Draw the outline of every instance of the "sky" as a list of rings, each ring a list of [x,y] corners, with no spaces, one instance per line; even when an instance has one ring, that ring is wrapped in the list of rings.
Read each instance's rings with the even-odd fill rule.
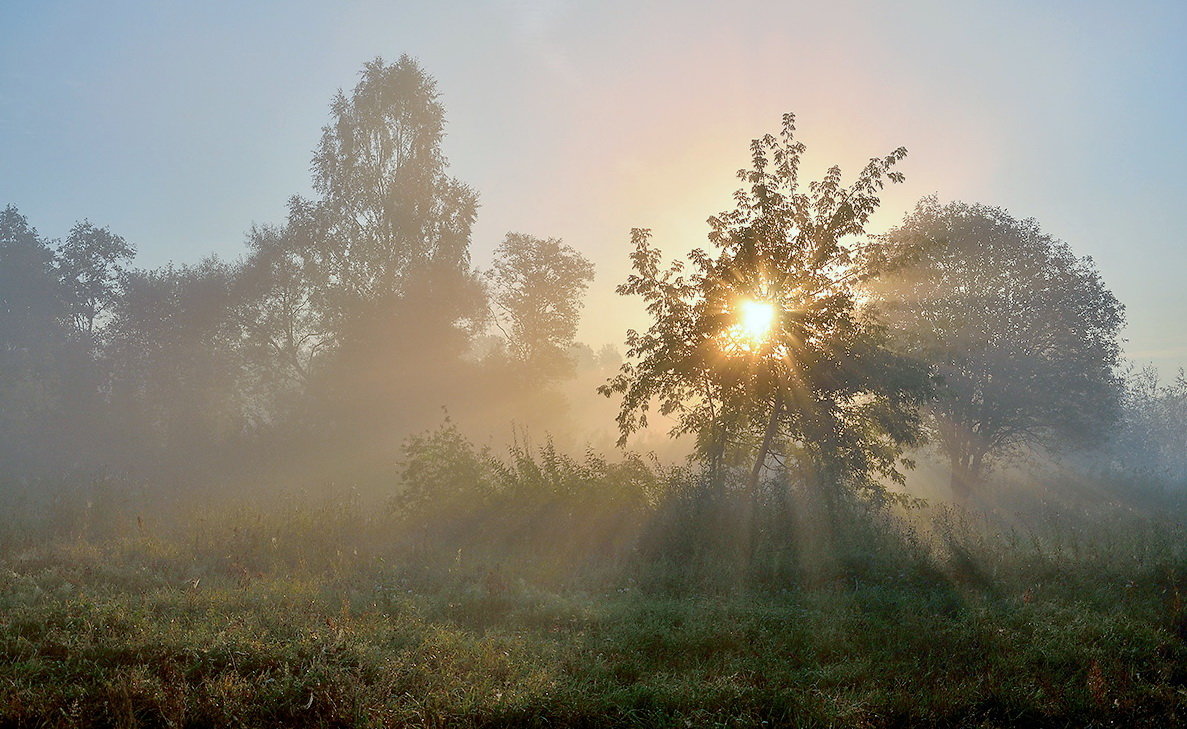
[[[209,255],[236,259],[252,224],[282,223],[289,196],[310,194],[309,163],[335,91],[353,87],[366,60],[412,55],[436,81],[448,120],[445,148],[453,175],[478,190],[482,205],[472,244],[474,264],[484,266],[507,231],[563,238],[598,267],[579,337],[592,345],[621,344],[626,328],[646,326],[638,305],[612,293],[629,271],[630,228],[652,227],[656,246],[673,256],[705,243],[706,217],[728,209],[751,138],[778,130],[781,113],[794,111],[807,152],[804,171],[814,178],[835,162],[852,178],[868,158],[906,146],[905,183],[888,190],[871,231],[893,227],[922,195],[1002,206],[1094,259],[1106,284],[1127,307],[1126,354],[1139,365],[1154,363],[1168,376],[1187,364],[1187,140],[1187,2],[1071,2],[919,0],[876,2],[567,2],[563,0],[255,2],[3,0],[0,9],[0,205],[14,204],[45,237],[63,237],[77,219],[108,226],[137,247],[139,267],[196,262]]]

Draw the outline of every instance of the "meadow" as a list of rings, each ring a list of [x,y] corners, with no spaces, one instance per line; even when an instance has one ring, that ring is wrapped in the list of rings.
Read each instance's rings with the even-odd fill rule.
[[[1183,97],[1161,79],[1181,64],[1183,17],[1088,8],[1070,24],[1052,13],[937,12],[932,2],[820,14],[796,2],[596,10],[599,4],[518,2],[437,14],[430,3],[358,3],[308,16],[215,8],[50,8],[0,14],[15,72],[0,75],[0,143],[16,141],[0,207],[0,727],[1175,727],[1187,722],[1187,373],[1164,381],[1184,348],[1182,258],[1165,243],[1181,193]],[[441,65],[442,85],[403,46]],[[1160,181],[1155,199],[1130,180]],[[284,165],[284,148],[312,157]]]
[[[110,486],[4,523],[0,568],[0,726],[42,727],[229,726],[407,727],[469,726],[835,726],[1175,726],[1187,723],[1187,537],[1172,502],[1144,511],[1111,499],[1012,512],[851,502],[840,517],[824,519],[806,501],[778,502],[776,484],[765,493],[751,544],[738,541],[740,501],[726,494],[711,508],[681,481],[688,473],[660,470],[639,460],[570,459],[547,450],[500,463],[444,432],[420,442],[423,459],[410,458],[403,474],[421,485],[376,505],[348,494],[288,497],[271,503],[160,507]]]

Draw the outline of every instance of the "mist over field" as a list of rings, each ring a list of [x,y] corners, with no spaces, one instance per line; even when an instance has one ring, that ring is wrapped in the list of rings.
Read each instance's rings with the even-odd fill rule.
[[[279,18],[255,9],[0,9],[15,42],[0,52],[0,574],[0,726],[986,726],[1178,726],[1187,724],[1187,330],[1181,320],[1183,256],[1165,211],[1187,191],[1174,174],[1187,98],[1180,79],[1149,80],[1182,59],[1179,7],[1045,9],[902,7],[608,9],[565,3],[497,3],[460,14],[361,3],[334,10],[304,5]],[[1160,183],[1143,198],[1123,183],[1139,174]],[[969,17],[1002,37],[974,39]],[[1110,100],[1112,121],[1082,112]],[[68,121],[89,110],[92,128]],[[48,57],[47,38],[69,49]]]

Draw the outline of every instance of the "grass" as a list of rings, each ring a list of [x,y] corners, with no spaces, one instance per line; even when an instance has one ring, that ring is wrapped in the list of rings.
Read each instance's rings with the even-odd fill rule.
[[[117,537],[66,536],[12,539],[0,558],[0,726],[59,727],[211,726],[432,727],[455,726],[747,726],[863,727],[950,726],[1175,726],[1187,724],[1187,544],[1181,526],[1137,517],[1048,519],[1041,525],[1003,526],[950,511],[901,529],[880,553],[810,565],[791,577],[693,582],[672,577],[680,566],[659,561],[607,570],[545,570],[456,551],[426,562],[407,550],[383,549],[385,522],[350,511],[294,509],[280,516],[229,515],[160,537],[130,525]]]

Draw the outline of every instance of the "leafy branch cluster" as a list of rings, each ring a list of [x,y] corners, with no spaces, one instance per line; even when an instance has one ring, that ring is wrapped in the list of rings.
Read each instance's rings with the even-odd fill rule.
[[[660,414],[677,417],[674,433],[696,433],[700,453],[717,470],[728,463],[731,455],[757,453],[749,479],[752,488],[769,455],[794,461],[818,482],[846,481],[872,487],[875,475],[901,479],[897,455],[918,440],[917,408],[931,392],[926,370],[889,350],[887,330],[859,307],[857,285],[867,274],[849,243],[864,232],[885,184],[903,179],[893,166],[905,156],[903,148],[869,162],[852,185],[842,185],[840,168],[832,167],[822,179],[801,188],[798,178],[804,145],[795,138],[794,115],[787,114],[779,137],[768,135],[751,143],[752,167],[737,174],[746,185],[735,194],[735,208],[709,219],[711,250],[696,249],[689,254],[690,273],[679,260],[662,269],[660,252],[650,245],[650,230],[633,230],[633,273],[617,292],[642,297],[654,323],[644,332],[627,332],[628,362],[601,392],[623,395],[618,421],[623,439],[646,424],[651,402],[658,401]],[[772,329],[762,340],[740,347],[729,344],[730,332],[745,301],[758,301],[774,309]]]

